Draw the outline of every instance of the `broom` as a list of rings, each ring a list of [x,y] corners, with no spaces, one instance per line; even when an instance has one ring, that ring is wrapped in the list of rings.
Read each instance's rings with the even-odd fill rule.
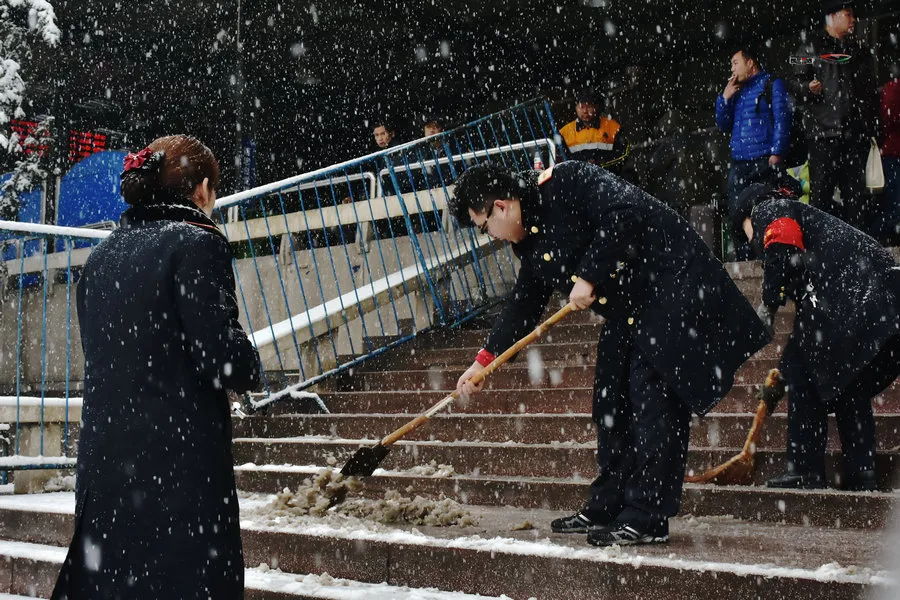
[[[710,469],[698,475],[686,475],[684,481],[690,483],[711,483],[719,485],[749,485],[752,481],[752,476],[755,469],[755,454],[758,440],[761,436],[765,419],[773,410],[786,392],[785,382],[778,368],[769,370],[764,386],[756,396],[760,401],[745,443],[741,451],[724,463]]]

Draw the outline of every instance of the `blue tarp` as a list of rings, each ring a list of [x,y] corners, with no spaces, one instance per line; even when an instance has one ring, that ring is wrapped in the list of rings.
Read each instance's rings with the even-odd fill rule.
[[[127,207],[120,194],[120,182],[119,175],[123,167],[123,161],[126,153],[122,151],[104,151],[89,156],[81,161],[62,178],[57,213],[57,225],[77,227],[107,221],[118,223],[120,215]]]

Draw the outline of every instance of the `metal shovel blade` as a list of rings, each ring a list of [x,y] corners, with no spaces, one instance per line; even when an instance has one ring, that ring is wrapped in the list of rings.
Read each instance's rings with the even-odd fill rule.
[[[371,476],[375,470],[389,452],[390,448],[379,443],[373,447],[360,447],[341,469],[341,474],[345,476]]]

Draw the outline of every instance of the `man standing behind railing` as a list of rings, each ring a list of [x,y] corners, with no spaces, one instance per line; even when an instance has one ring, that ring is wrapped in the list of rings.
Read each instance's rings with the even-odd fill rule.
[[[742,46],[731,57],[731,76],[724,90],[716,99],[716,125],[723,131],[732,135],[730,143],[732,160],[728,180],[728,206],[732,207],[741,192],[768,169],[779,166],[789,147],[792,115],[786,83],[781,79],[775,79],[763,69],[759,54],[748,46]],[[729,232],[735,260],[750,260],[750,248],[739,230],[733,230]]]
[[[770,340],[753,308],[689,223],[652,197],[601,168],[573,160],[559,164],[537,176],[533,171],[517,173],[489,164],[469,168],[457,182],[451,208],[461,223],[470,222],[490,236],[510,242],[521,263],[518,279],[476,360],[458,380],[457,389],[465,396],[482,389],[468,381],[537,324],[554,290],[564,292],[578,310],[589,308],[607,319],[598,339],[593,401],[593,418],[598,430],[598,473],[583,509],[553,521],[550,528],[556,533],[587,533],[589,544],[600,546],[660,543],[668,541],[668,519],[678,512],[686,464],[691,411],[704,415],[731,389],[738,366]]]
[[[560,129],[560,133],[569,151],[571,158],[592,163],[619,174],[629,153],[629,145],[619,123],[610,116],[599,116],[598,111],[598,104],[595,93],[590,90],[583,90],[576,95],[576,119],[568,123]]]

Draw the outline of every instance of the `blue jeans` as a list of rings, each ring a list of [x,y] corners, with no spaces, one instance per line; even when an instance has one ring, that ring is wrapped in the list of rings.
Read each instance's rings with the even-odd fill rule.
[[[728,204],[729,212],[742,191],[748,187],[750,183],[755,182],[766,170],[770,169],[768,162],[769,156],[746,160],[733,160],[728,179]],[[729,219],[725,219],[729,225],[728,230],[730,242],[726,255],[734,254],[734,260],[749,260],[751,256],[751,248],[742,229],[736,229]]]

